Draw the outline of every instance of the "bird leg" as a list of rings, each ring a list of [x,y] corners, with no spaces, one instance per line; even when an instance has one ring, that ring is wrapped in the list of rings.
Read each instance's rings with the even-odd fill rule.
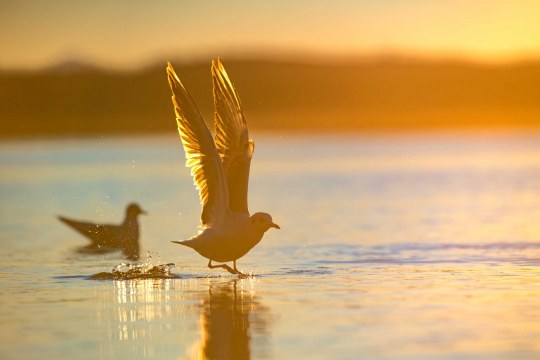
[[[233,268],[236,273],[240,275],[245,275],[242,273],[237,269],[236,261],[235,259],[233,262]]]
[[[222,268],[228,271],[229,273],[234,274],[239,274],[239,273],[235,268],[234,270],[229,266],[225,264],[216,265],[212,265],[211,260],[209,260],[208,267],[212,269],[217,268]]]
[[[249,276],[243,273],[238,270],[236,264],[236,259],[235,261],[234,259],[233,264],[234,269],[233,269],[236,273],[237,274],[241,276],[241,277],[245,277]]]

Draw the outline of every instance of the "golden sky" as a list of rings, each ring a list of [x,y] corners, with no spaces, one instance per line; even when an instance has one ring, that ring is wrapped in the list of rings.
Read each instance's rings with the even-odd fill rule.
[[[50,0],[32,1],[0,0],[0,68],[37,68],[67,61],[77,60],[111,68],[132,68],[171,58],[189,60],[203,56],[213,57],[231,54],[284,52],[288,54],[312,54],[330,56],[397,54],[443,57],[447,56],[484,61],[506,61],[540,56],[540,0],[373,0],[348,1],[342,0],[259,1],[251,0],[229,1],[143,1],[139,0],[93,1]]]

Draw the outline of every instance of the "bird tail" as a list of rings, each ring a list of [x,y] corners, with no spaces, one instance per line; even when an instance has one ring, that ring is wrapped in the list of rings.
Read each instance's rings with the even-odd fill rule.
[[[87,238],[94,244],[96,243],[95,237],[97,225],[70,219],[62,216],[57,215],[58,220],[67,225]]]
[[[59,221],[60,221],[69,226],[75,230],[81,232],[83,226],[81,226],[82,223],[75,220],[74,220],[58,215],[57,217]]]
[[[180,244],[185,246],[192,247],[190,243],[192,241],[188,240],[185,240],[181,241],[170,241],[177,244]]]
[[[58,220],[64,223],[69,224],[71,223],[71,220],[59,215],[57,215]]]

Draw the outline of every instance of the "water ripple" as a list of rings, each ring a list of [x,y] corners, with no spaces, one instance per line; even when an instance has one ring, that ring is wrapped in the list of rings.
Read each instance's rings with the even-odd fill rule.
[[[379,245],[360,245],[342,244],[322,245],[305,247],[291,246],[279,251],[288,254],[294,258],[310,259],[310,262],[327,265],[334,264],[422,264],[458,263],[463,264],[496,263],[508,263],[529,266],[540,266],[540,242],[526,242],[504,243],[499,242],[495,243],[475,244],[455,243],[433,244],[403,243]]]

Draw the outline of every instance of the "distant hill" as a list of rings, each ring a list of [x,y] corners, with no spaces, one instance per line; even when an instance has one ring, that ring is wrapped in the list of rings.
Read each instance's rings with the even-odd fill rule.
[[[231,60],[225,59],[225,65],[239,93],[251,128],[275,131],[293,130],[306,131],[353,131],[461,128],[540,127],[540,62],[493,66],[437,61],[419,61],[399,59],[355,61],[347,63],[319,64]],[[60,135],[134,133],[151,133],[176,130],[164,64],[132,72],[110,72],[89,66],[70,63],[38,72],[0,72],[0,115],[3,136]],[[175,67],[208,121],[213,121],[210,63],[182,64],[178,62]]]

